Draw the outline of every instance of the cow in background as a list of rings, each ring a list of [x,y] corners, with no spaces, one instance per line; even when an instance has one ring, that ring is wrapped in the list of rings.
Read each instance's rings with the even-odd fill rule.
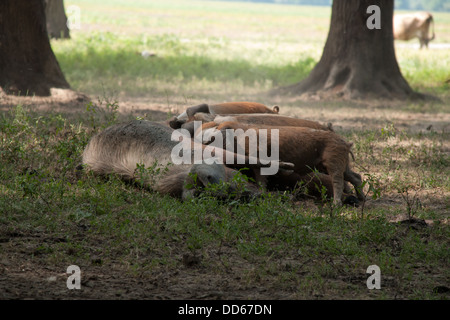
[[[429,36],[429,31],[430,27],[433,23],[433,18],[431,14],[427,12],[416,12],[418,13],[408,14],[394,15],[393,21],[393,25],[394,39],[401,40],[410,40],[416,37],[419,38],[420,44],[420,49],[424,46],[428,49],[428,43],[435,38],[434,27],[433,28],[433,32],[431,38]]]

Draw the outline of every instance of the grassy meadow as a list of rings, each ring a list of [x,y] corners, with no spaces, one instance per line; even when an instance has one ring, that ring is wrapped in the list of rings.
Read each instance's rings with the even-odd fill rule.
[[[328,31],[331,8],[284,5],[277,5],[207,1],[137,1],[130,4],[123,1],[113,1],[106,7],[99,1],[68,1],[66,6],[77,5],[81,10],[81,29],[72,31],[72,41],[56,41],[53,46],[65,75],[73,87],[90,94],[95,94],[105,89],[111,95],[145,97],[154,97],[162,94],[198,98],[210,98],[211,92],[217,93],[219,101],[233,99],[232,95],[257,95],[262,90],[298,82],[308,74],[320,57]],[[448,79],[450,67],[447,49],[435,50],[431,58],[429,52],[400,47],[397,52],[399,64],[406,78],[414,88],[442,94],[449,88],[444,82]],[[436,43],[450,43],[449,13],[435,13]],[[145,59],[139,54],[144,51],[155,53],[154,57]]]
[[[404,43],[396,43],[396,54],[403,75],[415,90],[438,96],[443,102],[353,101],[307,101],[297,97],[270,96],[269,89],[297,82],[306,77],[320,57],[329,26],[331,8],[213,1],[133,1],[65,0],[66,11],[72,5],[80,7],[81,28],[71,31],[71,40],[51,40],[52,47],[71,88],[92,97],[92,103],[61,106],[32,99],[14,104],[3,98],[0,110],[0,299],[44,298],[49,299],[437,299],[449,299],[450,229],[448,223],[450,207],[450,90],[450,48],[415,49]],[[207,195],[187,202],[154,193],[111,176],[105,179],[77,170],[83,150],[92,135],[112,124],[132,118],[164,120],[192,104],[245,100],[280,106],[281,114],[334,123],[334,130],[353,143],[353,169],[363,175],[368,202],[358,207],[335,207],[326,199],[312,199],[288,193],[264,193],[262,197],[248,202],[233,199],[223,202]],[[435,13],[436,44],[450,43],[450,13]],[[78,265],[82,271],[82,290],[67,290],[65,269],[70,265]],[[381,271],[381,290],[369,290],[366,284],[369,265],[378,265]],[[154,54],[144,58],[142,51]]]

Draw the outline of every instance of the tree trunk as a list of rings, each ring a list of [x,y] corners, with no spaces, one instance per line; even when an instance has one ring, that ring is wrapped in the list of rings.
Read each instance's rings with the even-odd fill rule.
[[[414,92],[402,75],[396,60],[393,38],[393,0],[333,0],[331,22],[327,40],[320,60],[307,78],[299,83],[280,89],[284,93],[315,95],[322,97],[341,97],[351,99],[376,98],[401,99],[410,98],[423,98],[421,94]],[[380,9],[380,29],[370,29],[367,25],[368,18],[372,16],[372,12],[367,13],[367,8],[372,5],[377,5]]]
[[[47,34],[43,0],[0,0],[0,86],[6,94],[50,96],[50,88],[70,88],[62,72],[50,45]]]
[[[61,38],[70,38],[69,30],[67,24],[67,17],[65,13],[63,0],[45,0],[45,11],[47,26],[47,31],[50,38],[60,39]]]

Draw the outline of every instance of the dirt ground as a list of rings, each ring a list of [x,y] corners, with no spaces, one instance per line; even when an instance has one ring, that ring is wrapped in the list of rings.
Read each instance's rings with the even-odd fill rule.
[[[255,266],[243,259],[236,258],[231,267],[220,273],[216,271],[223,269],[217,252],[211,252],[209,256],[217,259],[217,270],[208,270],[196,262],[197,258],[183,252],[176,252],[178,259],[183,262],[182,267],[177,270],[161,267],[142,274],[130,274],[123,265],[111,263],[103,263],[100,258],[94,258],[89,265],[81,266],[81,290],[68,290],[66,284],[68,278],[67,265],[47,265],[36,249],[40,243],[52,243],[64,241],[63,237],[48,236],[38,231],[27,234],[4,232],[4,228],[0,228],[0,299],[149,299],[153,300],[166,299],[317,299],[324,298],[321,293],[313,290],[300,296],[296,288],[282,288],[276,283],[266,283],[257,287],[249,285],[242,281],[242,274]],[[435,131],[450,130],[450,113],[413,113],[398,111],[381,103],[365,108],[363,112],[355,112],[344,107],[335,110],[331,109],[321,108],[319,103],[299,101],[301,108],[282,108],[283,103],[275,98],[272,102],[280,105],[282,114],[332,122],[334,127],[340,129],[380,127],[388,122],[394,122],[399,129],[406,129],[418,132],[426,130],[431,126]],[[86,97],[72,92],[56,92],[56,98],[28,98],[20,100],[13,97],[3,97],[0,101],[0,111],[4,112],[17,103],[33,104],[37,110],[44,112],[50,108],[70,116],[78,117],[85,109]],[[177,112],[183,106],[182,102],[168,106],[162,101],[146,101],[136,99],[127,101],[119,101],[120,110],[125,118],[138,115],[146,115],[147,119],[158,120],[166,120],[168,112]],[[341,296],[339,292],[331,293],[325,298],[348,299],[371,299],[376,297],[375,293],[367,292],[363,295],[352,294],[350,290]],[[384,198],[371,205],[389,206],[395,203],[402,203],[400,198],[392,196]],[[365,285],[366,276],[335,280],[348,283]],[[444,212],[448,207],[448,194],[441,194],[442,202],[433,204]],[[448,298],[448,279],[442,279],[442,294]],[[232,248],[224,248],[221,253],[237,257]],[[417,270],[428,273],[427,266],[423,265]],[[396,298],[403,299],[402,292],[394,293]],[[445,147],[450,151],[449,141]],[[100,240],[97,248],[103,247]],[[79,236],[84,236],[81,228]],[[384,279],[389,282],[396,279]]]
[[[450,127],[450,112],[411,112],[403,111],[396,106],[402,106],[402,102],[392,103],[383,101],[357,102],[341,102],[334,106],[320,101],[306,100],[296,97],[263,96],[265,95],[244,99],[250,101],[261,101],[269,106],[274,105],[281,106],[280,114],[324,122],[331,122],[336,130],[354,130],[380,128],[389,123],[394,123],[397,129],[416,133],[427,130],[433,130],[437,132],[448,131]],[[91,99],[95,104],[99,97],[91,97],[71,90],[61,89],[52,89],[52,97],[17,97],[4,95],[0,88],[0,111],[6,111],[12,107],[20,104],[33,106],[33,110],[44,113],[50,110],[60,113],[69,118],[74,117],[82,118],[86,108],[86,104]],[[205,103],[205,101],[192,101],[188,106],[183,96],[178,100],[174,99],[168,104],[165,97],[139,98],[132,98],[126,97],[117,99],[120,116],[124,120],[138,116],[155,121],[162,121],[167,119],[170,114],[181,113],[186,107],[197,104]],[[209,103],[219,103],[222,101],[213,101]],[[443,104],[449,104],[445,100]]]

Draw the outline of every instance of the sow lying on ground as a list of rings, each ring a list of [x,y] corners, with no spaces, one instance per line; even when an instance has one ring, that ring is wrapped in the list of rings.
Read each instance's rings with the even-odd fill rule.
[[[235,176],[239,172],[232,168],[248,167],[254,176],[258,176],[258,171],[262,166],[270,167],[271,163],[263,165],[260,160],[252,155],[245,155],[223,150],[221,162],[227,165],[214,163],[188,164],[172,165],[172,152],[179,142],[171,140],[174,130],[162,124],[148,121],[135,121],[125,124],[115,125],[94,136],[90,141],[83,154],[83,163],[95,173],[104,175],[114,173],[126,180],[135,180],[138,176],[138,167],[140,163],[144,168],[165,169],[158,177],[149,177],[147,181],[141,181],[155,191],[184,199],[198,194],[199,190],[208,185],[233,181]],[[330,193],[334,196],[336,203],[341,203],[341,199],[344,189],[344,178],[349,181],[356,187],[361,186],[361,180],[359,175],[351,171],[348,166],[348,154],[351,146],[338,138],[336,134],[328,130],[315,130],[292,127],[280,127],[281,132],[280,157],[281,161],[276,160],[282,173],[268,177],[263,181],[268,190],[281,189],[293,189],[298,182],[310,183],[307,187],[310,193],[314,194],[316,190],[316,185],[324,185]],[[310,148],[320,149],[319,154],[311,153],[304,143],[297,141],[298,146],[285,143],[288,136],[287,132],[295,132],[294,138],[298,140],[301,134],[303,140],[316,142],[308,144]],[[245,189],[252,195],[260,194],[259,186],[246,181]],[[191,140],[192,148],[188,150],[190,159],[193,160],[195,146],[205,150],[210,147]],[[242,124],[226,122],[219,125],[219,129],[236,128],[242,128]],[[309,169],[315,167],[321,169],[329,174],[312,175]],[[306,152],[301,158],[294,152]],[[226,162],[230,156],[235,160],[230,164]],[[192,181],[192,173],[197,175],[196,181]],[[362,200],[362,195],[358,192],[358,197]],[[231,192],[235,185],[230,184]],[[338,145],[339,153],[334,150]],[[295,173],[288,175],[294,168]],[[327,134],[331,135],[335,140],[329,138]],[[218,197],[225,196],[222,192]],[[304,149],[299,148],[300,144]],[[295,168],[294,164],[300,168]]]
[[[221,164],[212,163],[170,165],[172,152],[179,142],[171,140],[173,129],[161,124],[153,122],[136,120],[129,123],[112,126],[92,138],[85,149],[83,155],[82,163],[95,173],[102,175],[115,173],[127,180],[135,180],[137,176],[137,170],[139,163],[146,168],[156,166],[164,171],[157,177],[150,177],[148,181],[143,181],[144,185],[151,187],[155,191],[184,199],[195,194],[202,187],[212,184],[231,181],[238,171]],[[224,150],[222,164],[227,156],[234,158],[234,162],[228,165],[236,168],[245,167],[255,170],[271,164],[261,164],[258,160],[228,152]],[[259,193],[257,186],[247,182],[246,188],[255,195]],[[293,165],[288,163],[278,162],[280,169],[292,169]],[[192,142],[192,149],[197,144],[202,150],[210,147]],[[197,180],[193,182],[191,174],[197,174]],[[193,153],[191,153],[191,163],[193,163]]]

